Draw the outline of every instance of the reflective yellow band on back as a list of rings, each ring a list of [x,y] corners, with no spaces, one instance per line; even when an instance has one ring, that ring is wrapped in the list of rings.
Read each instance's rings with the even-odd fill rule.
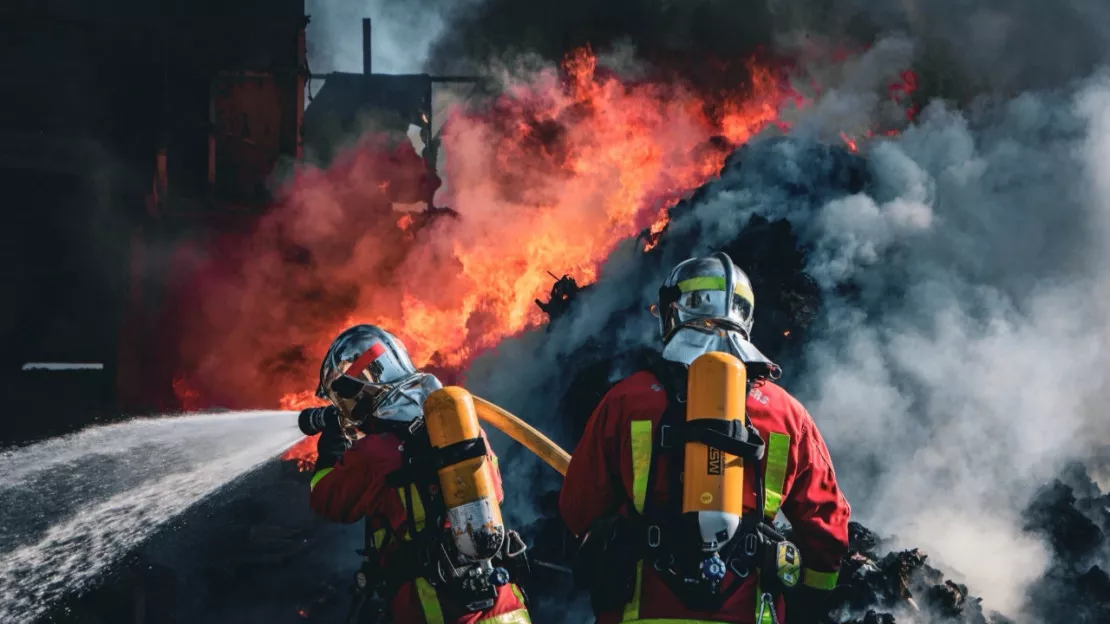
[[[514,583],[510,585],[511,589],[515,596],[522,606],[527,606],[525,598],[522,592],[518,586]]]
[[[526,609],[518,609],[518,610],[495,616],[479,620],[476,624],[531,624],[531,619]]]
[[[830,590],[836,587],[839,572],[820,572],[803,567],[802,578],[802,583],[809,587],[821,590]]]
[[[317,471],[313,476],[310,483],[310,491],[313,490],[317,483],[324,477],[328,474],[332,472],[334,468],[328,467]]]
[[[415,523],[416,531],[422,531],[425,525],[426,514],[419,494],[414,485],[410,484],[408,487],[412,506],[411,510],[407,508],[406,500],[406,496],[403,488],[398,488],[397,493],[400,498],[402,505],[405,509],[407,514],[411,514]],[[408,535],[407,528],[405,534],[405,539],[411,539],[412,537]],[[403,526],[407,526],[407,520]]]
[[[706,276],[691,278],[678,282],[677,286],[679,291],[683,293],[704,290],[714,290],[723,291],[726,286],[724,277]],[[754,306],[754,294],[748,285],[743,283],[738,283],[734,285],[734,294],[739,295]]]
[[[382,528],[374,532],[373,536],[374,546],[376,548],[380,548],[384,542],[386,535],[386,529]]]
[[[641,605],[642,581],[643,560],[637,562],[634,583],[634,590],[632,598],[630,602],[626,604],[621,622],[641,622],[639,616]]]
[[[765,516],[772,521],[777,514],[782,503],[784,483],[789,454],[790,436],[786,434],[772,432],[769,436],[767,452],[767,462],[765,480]]]
[[[444,616],[435,590],[425,578],[416,578],[415,583],[417,592],[425,618],[426,624],[444,624]]]
[[[650,471],[652,444],[652,433],[653,423],[649,420],[633,420],[631,424],[631,440],[633,483],[633,501],[636,511],[642,513],[645,505]]]

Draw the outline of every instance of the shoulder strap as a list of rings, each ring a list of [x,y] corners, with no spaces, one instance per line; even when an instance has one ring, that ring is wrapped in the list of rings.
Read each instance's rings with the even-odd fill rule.
[[[672,447],[663,444],[664,432],[671,428],[679,425],[685,420],[686,366],[659,358],[655,358],[649,362],[649,369],[666,393],[667,405],[660,423],[659,434],[653,437],[650,468],[647,483],[647,490],[649,494],[645,500],[644,515],[654,521],[660,520],[659,512],[650,495],[657,478],[659,460],[663,453],[671,453],[671,468],[668,481],[668,491],[672,493],[666,514],[676,517],[681,514],[681,496],[673,494],[681,491],[681,475],[685,449],[683,445]]]

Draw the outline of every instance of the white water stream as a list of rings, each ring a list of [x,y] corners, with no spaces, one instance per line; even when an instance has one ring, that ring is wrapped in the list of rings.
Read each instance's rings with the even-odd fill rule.
[[[275,456],[301,437],[292,412],[246,411],[143,419],[99,427],[0,453],[0,622],[30,622],[43,615],[58,599],[85,586],[163,524],[229,482]]]

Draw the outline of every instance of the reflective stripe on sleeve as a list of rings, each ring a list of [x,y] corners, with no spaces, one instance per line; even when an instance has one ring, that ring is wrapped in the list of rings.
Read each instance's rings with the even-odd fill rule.
[[[310,483],[310,491],[313,490],[319,481],[328,474],[332,472],[334,468],[333,467],[329,467],[317,471],[313,476]]]
[[[772,432],[769,435],[765,481],[765,517],[772,521],[777,514],[782,503],[784,482],[789,455],[790,435]]]
[[[802,576],[802,583],[809,587],[821,590],[830,590],[836,587],[839,571],[829,572],[821,572],[803,567]]]
[[[633,501],[636,511],[642,513],[645,505],[650,470],[652,443],[652,433],[653,423],[649,420],[636,420],[631,422],[631,439],[633,482]]]

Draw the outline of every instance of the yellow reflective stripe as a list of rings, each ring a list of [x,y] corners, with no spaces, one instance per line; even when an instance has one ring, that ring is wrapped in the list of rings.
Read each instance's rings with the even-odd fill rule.
[[[726,286],[724,277],[704,276],[680,281],[677,285],[679,291],[683,293],[702,290],[714,290],[723,291]],[[736,283],[734,286],[734,294],[739,295],[750,303],[754,305],[754,295],[749,286],[743,283]]]
[[[499,615],[479,620],[476,624],[531,624],[530,617],[526,609],[519,609],[514,611]]]
[[[373,536],[374,546],[376,548],[380,548],[384,541],[386,536],[386,529],[382,528],[374,532]]]
[[[522,592],[519,587],[515,584],[510,584],[511,589],[517,599],[522,606],[527,606],[525,598]]]
[[[641,604],[642,576],[643,561],[638,561],[636,567],[634,589],[633,596],[630,602],[626,604],[623,614],[622,622],[638,622]]]
[[[784,483],[789,453],[790,435],[771,432],[769,438],[767,452],[767,463],[765,479],[765,516],[772,521],[777,514],[782,503]]]
[[[807,586],[817,589],[824,590],[830,590],[836,587],[839,571],[829,572],[821,572],[803,567],[802,578],[802,583]]]
[[[407,514],[411,513],[416,527],[417,532],[424,529],[426,516],[421,499],[414,485],[408,485],[413,509],[409,510],[406,504],[406,497],[403,488],[398,488],[396,491]],[[404,535],[405,539],[412,539],[406,528]],[[408,527],[407,519],[402,526]]]
[[[633,482],[633,501],[636,511],[642,513],[645,505],[650,470],[652,443],[652,431],[653,423],[649,420],[633,420],[631,424],[631,439]]]
[[[417,592],[425,618],[426,624],[444,624],[444,616],[435,590],[425,578],[416,578],[415,583]]]
[[[314,489],[314,488],[321,479],[333,471],[334,467],[330,467],[319,470],[315,473],[312,478],[310,484],[310,491]]]

